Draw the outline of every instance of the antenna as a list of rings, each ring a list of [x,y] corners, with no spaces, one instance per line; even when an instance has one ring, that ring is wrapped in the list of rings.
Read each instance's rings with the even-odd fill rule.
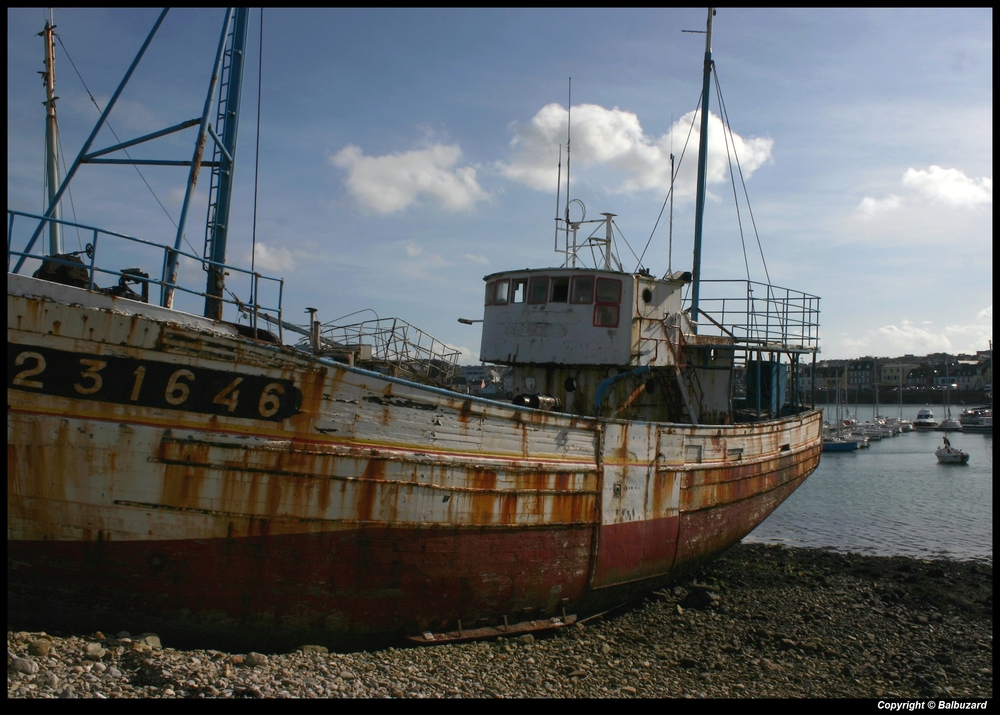
[[[672,151],[670,155],[671,167],[670,200],[669,220],[668,239],[668,274],[672,274],[672,243],[673,221],[674,184],[675,171],[674,166],[675,157]]]
[[[559,147],[559,158],[557,166],[557,185],[556,208],[555,226],[554,247],[554,251],[558,253],[558,228],[559,230],[558,204],[560,199],[561,185],[561,164],[562,144]]]
[[[569,218],[570,188],[570,160],[571,104],[571,78],[569,78],[568,93],[567,118],[567,182],[565,212],[565,220],[567,239],[567,246],[569,242],[570,223]]]

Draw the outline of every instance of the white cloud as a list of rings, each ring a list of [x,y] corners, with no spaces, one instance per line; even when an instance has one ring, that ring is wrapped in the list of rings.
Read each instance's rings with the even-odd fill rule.
[[[886,325],[866,331],[859,336],[847,336],[841,341],[847,354],[857,355],[876,354],[894,356],[909,354],[922,355],[936,352],[957,353],[974,353],[978,350],[985,349],[992,337],[992,306],[976,315],[982,322],[963,325],[949,325],[936,328],[931,321],[925,321],[918,325],[905,319],[901,325]]]
[[[891,195],[885,198],[879,199],[871,197],[865,197],[860,204],[858,208],[859,212],[868,217],[876,215],[880,213],[897,209],[900,204],[900,198],[895,195]]]
[[[254,265],[257,271],[267,272],[271,271],[281,273],[291,271],[297,265],[290,250],[284,247],[270,247],[260,241],[254,244],[253,252],[255,260]]]
[[[956,169],[947,169],[932,165],[928,171],[919,170],[911,168],[904,174],[903,185],[913,189],[923,197],[955,206],[970,206],[992,203],[992,177],[984,177],[973,179]]]
[[[941,203],[956,207],[973,206],[992,203],[992,177],[971,178],[958,169],[947,169],[934,165],[927,170],[908,168],[901,179],[901,188],[906,192],[904,196],[890,195],[884,198],[865,197],[858,206],[858,212],[867,217],[886,211],[898,209],[905,205],[923,205],[927,203]]]
[[[481,265],[488,265],[490,262],[488,258],[484,256],[480,255],[468,254],[463,254],[463,256],[467,261]]]
[[[456,166],[461,156],[461,149],[456,145],[439,145],[425,149],[377,157],[366,157],[358,146],[348,145],[330,159],[332,164],[348,171],[346,182],[348,190],[362,205],[379,213],[390,213],[406,209],[422,198],[427,198],[449,211],[467,210],[477,202],[488,198],[488,194],[478,185],[474,166]]]
[[[611,190],[624,192],[651,190],[662,193],[670,188],[670,151],[680,164],[682,150],[685,154],[675,186],[678,198],[694,196],[697,167],[697,147],[700,131],[697,111],[690,112],[678,120],[667,134],[658,137],[646,136],[635,113],[584,103],[572,109],[571,165],[574,172],[596,167],[608,167],[620,173]],[[563,166],[567,161],[565,148],[568,116],[567,110],[556,103],[542,108],[527,125],[515,126],[510,162],[500,165],[501,172],[510,179],[543,191],[553,191],[558,182],[557,147],[563,145]],[[714,184],[728,178],[729,160],[722,122],[717,116],[709,114],[710,143],[707,181]],[[747,178],[770,158],[774,140],[763,138],[745,139],[734,134],[731,145]]]
[[[473,350],[467,347],[461,346],[449,346],[451,347],[459,352],[458,363],[460,365],[481,365],[479,357],[479,349]]]

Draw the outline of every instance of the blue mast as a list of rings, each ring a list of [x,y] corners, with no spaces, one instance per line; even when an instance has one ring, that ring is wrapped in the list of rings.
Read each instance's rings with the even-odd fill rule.
[[[699,317],[700,271],[703,224],[706,194],[706,180],[708,145],[708,128],[710,83],[712,68],[712,24],[715,8],[708,8],[706,43],[701,111],[695,223],[692,280],[692,294],[690,310],[690,318],[693,323],[693,330],[697,333],[697,322]]]
[[[225,55],[229,65],[224,65],[219,107],[217,114],[217,127],[222,135],[216,137],[215,152],[209,198],[209,213],[204,256],[209,260],[204,316],[218,320],[222,319],[224,274],[222,267],[226,259],[226,248],[232,193],[233,174],[236,151],[249,12],[249,8],[235,8],[234,26],[231,37],[231,45]]]
[[[197,138],[174,248],[179,252],[184,241],[187,215],[198,178],[206,143],[211,137],[223,167],[220,172],[228,177],[224,183],[213,176],[212,188],[216,191],[216,203],[209,206],[210,222],[219,227],[218,232],[210,227],[205,257],[210,261],[225,262],[225,233],[228,223],[231,189],[231,180],[238,122],[238,114],[249,10],[245,8],[229,8],[227,12],[221,36],[214,70],[206,98]],[[207,264],[208,280],[205,317],[221,317],[221,302],[214,298],[223,294],[223,272],[220,265]],[[172,307],[178,264],[176,251],[168,257],[166,272],[166,284],[161,302],[166,307]],[[215,92],[220,83],[228,90],[225,100],[221,100],[216,121],[222,135],[211,127],[210,114]],[[213,209],[216,217],[211,218]]]

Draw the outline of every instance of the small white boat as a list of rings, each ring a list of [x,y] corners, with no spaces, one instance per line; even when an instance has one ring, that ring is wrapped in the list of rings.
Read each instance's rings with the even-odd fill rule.
[[[938,431],[962,431],[963,427],[959,420],[949,417],[940,422],[935,428]]]
[[[945,438],[943,446],[936,450],[935,454],[939,462],[943,464],[964,464],[969,461],[970,455],[962,450],[952,447],[949,441]]]
[[[959,420],[952,417],[950,406],[950,392],[951,386],[945,388],[945,418],[934,428],[938,431],[962,431],[962,424]]]

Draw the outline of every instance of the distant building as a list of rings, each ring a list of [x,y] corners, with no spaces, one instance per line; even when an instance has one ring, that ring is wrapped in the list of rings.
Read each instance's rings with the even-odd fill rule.
[[[857,360],[851,361],[847,367],[847,387],[851,390],[870,390],[876,382],[876,359],[867,357]]]
[[[466,382],[468,394],[476,395],[494,395],[503,391],[503,377],[510,369],[505,367],[482,364],[478,365],[465,366],[461,368],[462,377]]]
[[[881,387],[901,387],[910,386],[909,379],[911,372],[920,366],[915,362],[900,362],[898,363],[887,363],[879,366],[879,370],[880,374],[879,383]]]
[[[982,390],[985,383],[982,373],[978,364],[960,364],[955,371],[953,378],[954,382],[959,390]]]

